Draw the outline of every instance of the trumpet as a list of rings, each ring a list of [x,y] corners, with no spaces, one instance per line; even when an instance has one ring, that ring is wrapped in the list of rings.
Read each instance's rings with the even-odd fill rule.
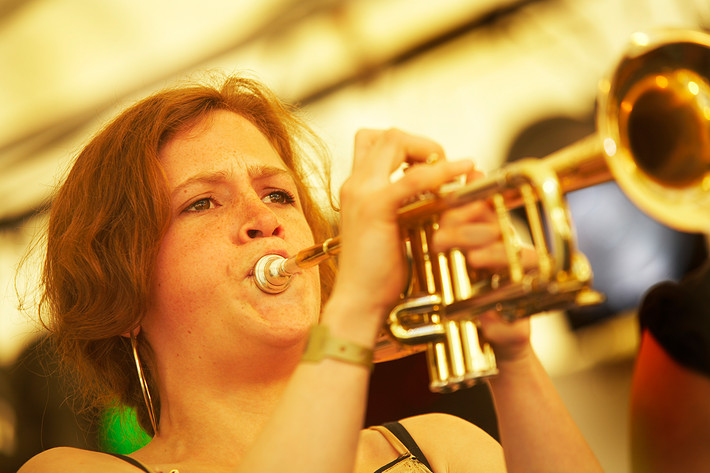
[[[585,256],[577,249],[565,193],[613,180],[638,207],[662,223],[682,231],[705,232],[710,228],[710,47],[710,35],[696,31],[665,30],[650,34],[637,33],[610,78],[601,81],[597,104],[597,133],[541,159],[529,158],[511,163],[483,178],[460,187],[426,195],[398,209],[403,248],[408,260],[409,280],[398,304],[391,309],[376,349],[376,362],[426,350],[432,392],[451,392],[498,373],[492,348],[479,335],[476,318],[485,311],[495,310],[510,320],[539,313],[602,302],[603,296],[592,289],[592,269]],[[431,241],[441,212],[474,201],[487,201],[495,208],[508,261],[506,267],[491,274],[477,274],[468,268],[463,251],[432,252]],[[255,265],[255,283],[266,293],[279,293],[287,288],[292,275],[337,254],[340,246],[337,237],[287,258],[268,254]],[[537,257],[535,268],[524,268],[521,263],[519,241],[514,233],[511,215],[512,209],[522,209]]]

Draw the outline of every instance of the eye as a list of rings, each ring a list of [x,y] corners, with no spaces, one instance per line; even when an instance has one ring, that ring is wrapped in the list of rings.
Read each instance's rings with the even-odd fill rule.
[[[212,209],[216,206],[214,199],[211,197],[207,197],[198,200],[194,202],[185,208],[182,212],[200,212]]]
[[[296,200],[294,196],[291,192],[284,190],[279,189],[271,191],[262,198],[263,203],[273,203],[287,205],[293,204]]]

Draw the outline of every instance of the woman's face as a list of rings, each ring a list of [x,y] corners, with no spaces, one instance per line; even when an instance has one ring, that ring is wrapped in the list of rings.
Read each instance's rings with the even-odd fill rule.
[[[317,267],[296,275],[287,291],[277,295],[266,295],[255,286],[251,273],[256,261],[267,253],[289,256],[314,243],[312,234],[304,216],[293,177],[267,139],[244,117],[230,112],[216,111],[193,127],[178,134],[165,145],[160,154],[171,194],[171,223],[161,243],[155,267],[149,309],[142,325],[158,357],[172,351],[194,350],[202,355],[213,350],[270,346],[288,346],[302,341],[310,326],[319,316],[320,293]]]

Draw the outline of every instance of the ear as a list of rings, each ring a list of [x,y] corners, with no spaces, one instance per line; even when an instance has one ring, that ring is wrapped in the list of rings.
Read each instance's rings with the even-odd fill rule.
[[[121,334],[122,337],[130,338],[131,337],[137,337],[141,330],[141,326],[139,324],[138,326],[131,330],[131,331]]]

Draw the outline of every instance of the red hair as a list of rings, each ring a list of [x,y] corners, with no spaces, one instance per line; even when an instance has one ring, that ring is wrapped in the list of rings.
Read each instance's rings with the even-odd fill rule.
[[[324,147],[294,113],[258,82],[246,78],[229,77],[219,86],[195,85],[167,90],[146,98],[125,111],[99,132],[78,155],[72,168],[52,203],[47,236],[47,250],[42,276],[43,291],[40,302],[41,319],[50,330],[62,358],[70,364],[78,382],[78,390],[89,407],[101,407],[116,401],[137,409],[139,422],[148,433],[152,431],[131,354],[130,343],[124,335],[138,327],[146,310],[154,261],[163,235],[169,223],[169,200],[166,181],[158,157],[161,147],[175,135],[215,110],[228,110],[245,117],[267,137],[285,163],[296,175],[305,214],[317,242],[330,236],[332,227],[313,197],[306,182],[313,177],[313,167],[303,161],[314,152],[324,158]],[[149,348],[145,339],[139,337],[139,348],[157,411],[159,402]],[[321,268],[322,301],[327,300],[334,278],[334,264],[322,264]]]

